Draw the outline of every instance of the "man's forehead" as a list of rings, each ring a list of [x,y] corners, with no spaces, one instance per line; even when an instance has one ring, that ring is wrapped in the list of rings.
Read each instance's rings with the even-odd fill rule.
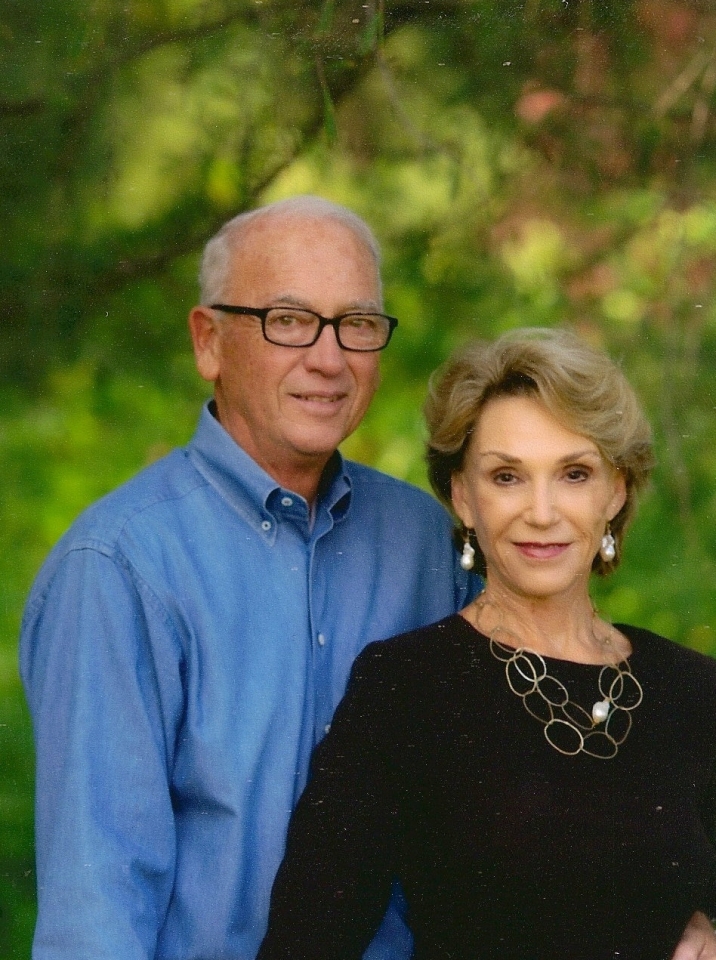
[[[350,226],[333,217],[274,213],[269,212],[250,221],[233,245],[230,284],[259,281],[263,285],[269,283],[276,286],[271,292],[273,301],[311,308],[312,298],[305,289],[306,284],[317,278],[326,285],[346,284],[347,309],[374,309],[382,304],[381,286],[378,265],[371,249]]]
[[[352,227],[335,216],[319,214],[273,211],[269,209],[265,212],[260,212],[245,225],[235,243],[237,254],[247,247],[251,247],[259,238],[277,243],[283,239],[287,241],[299,238],[302,242],[318,244],[338,235],[350,238],[357,247],[365,251],[368,256],[374,259],[372,252],[366,242]]]

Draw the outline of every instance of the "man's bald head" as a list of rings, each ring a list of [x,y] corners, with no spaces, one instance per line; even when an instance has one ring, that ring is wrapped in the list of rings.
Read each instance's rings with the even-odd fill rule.
[[[242,213],[227,222],[206,244],[202,259],[199,277],[201,296],[200,303],[206,306],[224,299],[227,282],[231,271],[237,268],[236,252],[245,241],[249,240],[254,228],[265,221],[296,220],[316,221],[327,220],[339,223],[352,232],[358,240],[369,252],[374,263],[380,289],[380,249],[377,241],[369,226],[357,215],[346,207],[314,195],[299,195]]]

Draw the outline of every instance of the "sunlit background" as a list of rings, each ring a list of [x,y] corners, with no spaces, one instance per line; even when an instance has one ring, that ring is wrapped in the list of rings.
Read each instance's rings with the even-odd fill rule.
[[[706,0],[411,0],[360,3],[329,0],[5,0],[0,10],[1,213],[0,458],[0,958],[28,957],[34,913],[31,734],[16,668],[16,643],[24,597],[44,555],[84,506],[191,435],[207,388],[195,374],[186,329],[201,246],[225,219],[245,208],[294,193],[313,192],[346,204],[369,220],[383,245],[386,306],[401,322],[384,360],[382,388],[363,426],[345,445],[346,454],[423,485],[421,406],[429,373],[460,342],[521,325],[570,325],[618,359],[643,398],[656,432],[659,467],[627,545],[625,565],[596,595],[606,615],[654,629],[716,655],[716,385],[716,121],[716,6]]]

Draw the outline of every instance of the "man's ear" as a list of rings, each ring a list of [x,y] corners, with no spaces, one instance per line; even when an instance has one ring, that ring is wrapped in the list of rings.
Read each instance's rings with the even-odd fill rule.
[[[466,495],[467,491],[466,479],[462,472],[455,472],[451,478],[451,497],[454,510],[457,515],[465,527],[470,528],[474,528],[472,511]]]
[[[213,311],[204,306],[196,306],[190,312],[188,322],[194,350],[196,366],[201,377],[206,381],[215,382],[219,377],[221,365],[221,357],[219,323]]]

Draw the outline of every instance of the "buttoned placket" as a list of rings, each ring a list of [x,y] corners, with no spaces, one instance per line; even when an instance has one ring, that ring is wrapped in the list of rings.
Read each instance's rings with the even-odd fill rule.
[[[305,544],[305,559],[306,593],[308,600],[308,631],[310,639],[311,691],[313,704],[312,737],[314,744],[320,741],[330,728],[332,701],[330,659],[330,632],[327,625],[317,622],[315,606],[316,575],[323,577],[325,573],[315,571],[316,543],[330,532],[334,524],[331,512],[321,505],[317,506],[313,526],[311,520],[309,508],[305,500],[290,491],[278,488],[265,501],[266,516],[261,523],[261,528],[268,540],[275,541],[279,526],[293,529]]]
[[[319,542],[332,530],[336,522],[330,510],[319,507],[313,532],[311,537],[308,592],[309,598],[309,619],[312,641],[312,657],[315,701],[314,742],[318,743],[330,730],[334,703],[334,693],[332,685],[333,650],[331,644],[332,637],[328,626],[319,619],[318,609],[324,605],[317,603],[317,595],[325,599],[326,584],[325,580],[329,573],[325,566],[319,570],[316,565]]]

